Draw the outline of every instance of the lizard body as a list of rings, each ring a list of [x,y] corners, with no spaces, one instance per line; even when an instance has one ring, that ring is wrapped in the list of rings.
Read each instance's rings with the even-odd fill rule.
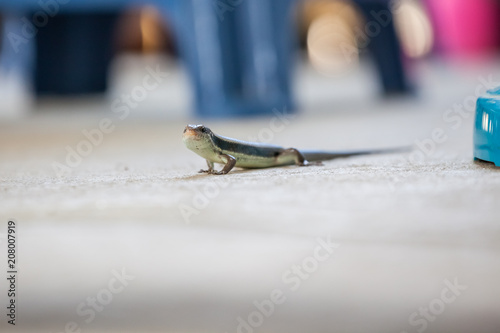
[[[208,128],[202,125],[187,125],[183,133],[183,141],[187,148],[193,151],[202,157],[207,160],[208,170],[200,170],[200,172],[212,174],[227,174],[233,167],[250,168],[264,168],[294,165],[306,166],[313,162],[318,162],[337,158],[369,154],[394,152],[401,149],[367,150],[351,151],[339,152],[298,150],[294,148],[286,148],[275,145],[250,142],[229,138],[215,134]],[[214,163],[224,164],[222,171],[215,171],[214,167]]]

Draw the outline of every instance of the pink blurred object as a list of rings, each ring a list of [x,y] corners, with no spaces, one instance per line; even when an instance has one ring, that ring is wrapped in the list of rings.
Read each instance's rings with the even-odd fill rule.
[[[435,29],[436,45],[436,51],[452,56],[469,55],[477,55],[491,52],[497,47],[499,39],[499,2],[496,0],[423,0],[424,3],[429,11]]]

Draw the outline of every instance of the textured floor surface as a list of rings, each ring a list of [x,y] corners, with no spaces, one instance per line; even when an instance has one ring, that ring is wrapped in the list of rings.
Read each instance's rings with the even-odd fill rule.
[[[334,89],[304,77],[301,89],[307,107],[294,117],[278,116],[253,120],[204,121],[217,133],[242,139],[259,139],[291,147],[340,149],[373,148],[414,144],[413,152],[342,159],[307,168],[295,166],[253,171],[236,170],[223,177],[196,174],[205,162],[183,147],[180,137],[185,123],[199,120],[138,114],[136,109],[123,121],[104,103],[78,104],[78,109],[90,109],[85,113],[76,111],[71,103],[56,108],[48,104],[28,119],[0,124],[0,234],[2,271],[6,260],[5,233],[8,219],[15,219],[18,226],[19,272],[18,330],[44,332],[115,332],[397,332],[500,332],[500,172],[490,164],[472,161],[472,112],[468,103],[487,77],[500,78],[499,71],[473,68],[462,72],[437,66],[430,68],[420,67],[422,90],[413,98],[387,102],[356,89],[321,98],[317,91]],[[108,119],[109,133],[95,134],[103,119]],[[6,303],[6,284],[1,282],[0,297],[2,309]],[[2,331],[11,328],[2,313],[0,324]],[[89,143],[84,133],[94,133],[94,143]],[[67,153],[80,150],[85,156]]]

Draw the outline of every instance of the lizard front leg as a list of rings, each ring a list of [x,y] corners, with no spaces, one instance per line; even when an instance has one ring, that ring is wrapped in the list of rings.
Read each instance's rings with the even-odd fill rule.
[[[204,169],[199,170],[198,174],[199,173],[203,173],[212,174],[214,171],[214,162],[212,162],[208,160],[206,160],[206,161],[208,168],[207,170],[202,170]]]
[[[221,154],[220,157],[225,163],[224,168],[220,171],[215,171],[213,165],[214,167],[214,163],[208,160],[207,159],[207,164],[210,168],[207,170],[200,170],[200,173],[206,173],[216,175],[221,175],[229,173],[231,169],[235,166],[236,162],[236,158],[230,155],[226,154]]]

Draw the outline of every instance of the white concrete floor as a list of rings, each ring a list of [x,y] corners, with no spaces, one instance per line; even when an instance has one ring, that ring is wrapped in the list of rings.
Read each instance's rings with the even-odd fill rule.
[[[359,157],[326,162],[323,166],[295,167],[249,171],[237,170],[224,177],[200,175],[196,171],[205,166],[201,159],[183,147],[180,137],[186,122],[202,122],[177,110],[187,109],[187,103],[175,98],[188,93],[171,91],[178,76],[174,73],[162,94],[174,102],[146,101],[123,121],[110,111],[109,103],[100,101],[44,102],[33,116],[0,124],[0,232],[5,233],[8,218],[18,222],[19,268],[18,324],[14,330],[45,332],[80,331],[85,332],[398,332],[500,332],[500,174],[497,167],[472,160],[472,114],[466,111],[458,118],[443,118],[449,108],[473,98],[481,77],[500,80],[498,63],[473,67],[429,63],[414,69],[422,88],[414,98],[391,101],[379,100],[369,71],[346,73],[343,78],[323,78],[308,70],[299,71],[297,84],[302,111],[279,131],[273,131],[272,143],[301,148],[351,149],[425,143],[428,153],[417,147],[412,153]],[[57,175],[52,163],[65,164],[68,149],[76,149],[85,139],[82,131],[95,129],[105,117],[115,126],[69,173]],[[250,120],[204,121],[213,131],[245,140],[270,131],[270,118]],[[5,238],[1,238],[0,267],[5,270]],[[5,279],[0,284],[0,304],[7,304]],[[13,331],[2,314],[0,322],[1,331]],[[440,142],[429,143],[434,130],[441,129]],[[114,277],[123,269],[129,278],[122,283]],[[337,245],[324,249],[317,248],[329,240]],[[131,91],[132,83],[114,91]],[[97,298],[95,310],[87,303]]]

